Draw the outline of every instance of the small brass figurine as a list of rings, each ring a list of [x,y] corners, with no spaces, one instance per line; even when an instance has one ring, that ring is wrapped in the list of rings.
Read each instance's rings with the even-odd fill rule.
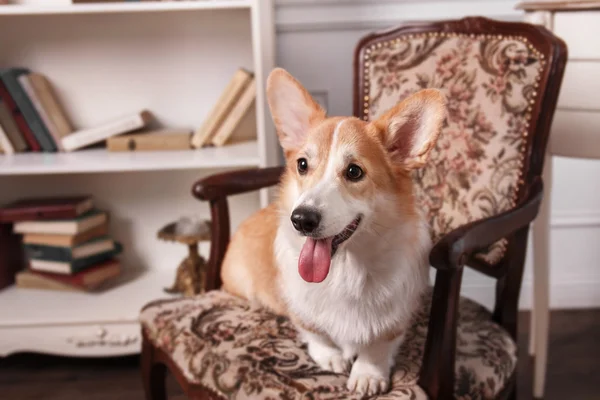
[[[185,296],[191,296],[202,293],[204,291],[206,276],[205,267],[206,261],[198,252],[198,242],[210,240],[211,225],[209,221],[192,221],[188,218],[183,218],[176,222],[170,223],[162,228],[157,234],[158,238],[167,241],[174,241],[188,245],[188,255],[180,264],[177,269],[175,281],[171,287],[163,289],[168,293],[181,293]]]

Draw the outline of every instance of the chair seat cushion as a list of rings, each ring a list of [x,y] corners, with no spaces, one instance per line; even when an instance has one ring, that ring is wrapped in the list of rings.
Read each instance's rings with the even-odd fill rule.
[[[169,355],[189,382],[201,385],[228,398],[239,399],[359,399],[358,395],[352,394],[345,389],[347,375],[323,371],[311,360],[290,321],[222,291],[212,291],[196,297],[153,301],[143,309],[140,317],[143,328],[150,341]],[[490,314],[483,306],[461,297],[457,341],[455,394],[457,398],[474,400],[492,398],[501,390],[512,374],[516,364],[516,345],[505,330],[490,320]],[[423,302],[423,306],[398,353],[392,379],[392,390],[377,399],[427,399],[425,393],[416,385],[423,353],[430,307],[431,292],[427,292]]]

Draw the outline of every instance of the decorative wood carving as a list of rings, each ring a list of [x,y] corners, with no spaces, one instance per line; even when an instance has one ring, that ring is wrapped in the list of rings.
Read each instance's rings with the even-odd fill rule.
[[[106,328],[100,327],[97,332],[93,335],[81,337],[79,336],[75,336],[67,338],[67,343],[73,344],[77,347],[94,347],[101,346],[120,347],[129,346],[139,341],[139,337],[134,335],[114,334],[110,334]]]

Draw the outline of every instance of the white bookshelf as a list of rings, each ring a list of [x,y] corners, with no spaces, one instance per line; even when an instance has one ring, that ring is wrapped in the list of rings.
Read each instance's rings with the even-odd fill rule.
[[[75,128],[90,127],[124,114],[145,109],[152,111],[158,126],[193,129],[200,125],[237,68],[242,67],[254,71],[258,87],[263,89],[266,77],[274,65],[273,5],[271,0],[208,0],[163,2],[71,4],[64,0],[20,0],[20,4],[0,6],[0,37],[11,40],[0,40],[0,65],[28,67],[49,77]],[[195,200],[189,191],[197,179],[216,172],[239,168],[277,165],[278,161],[277,141],[267,110],[263,90],[258,90],[256,105],[256,139],[223,147],[184,151],[131,152],[115,153],[96,148],[67,153],[23,153],[10,156],[0,154],[0,205],[24,197],[59,195],[91,194],[99,208],[108,210],[111,216],[111,235],[124,244],[124,251],[120,258],[127,273],[122,283],[101,293],[90,294],[10,288],[0,290],[0,356],[26,351],[76,356],[108,356],[137,353],[140,349],[140,332],[137,319],[140,308],[149,301],[168,296],[161,290],[172,283],[177,266],[186,253],[185,246],[159,241],[155,236],[159,228],[185,214],[209,218],[208,206]],[[230,201],[233,228],[245,217],[268,201],[266,193],[237,196]],[[207,258],[208,243],[201,245],[201,254]]]

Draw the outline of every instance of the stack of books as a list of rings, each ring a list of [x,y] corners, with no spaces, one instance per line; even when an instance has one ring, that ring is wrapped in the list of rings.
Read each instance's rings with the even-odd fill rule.
[[[108,213],[94,208],[92,199],[88,197],[41,199],[22,201],[12,205],[12,209],[19,211],[25,208],[34,209],[31,204],[40,204],[48,209],[51,204],[55,210],[60,207],[70,211],[73,215],[69,218],[24,220],[14,223],[13,232],[23,236],[22,241],[28,267],[16,275],[16,285],[19,287],[79,291],[89,291],[98,289],[102,284],[119,276],[121,272],[120,261],[115,257],[122,252],[122,245],[110,237],[108,231]]]

